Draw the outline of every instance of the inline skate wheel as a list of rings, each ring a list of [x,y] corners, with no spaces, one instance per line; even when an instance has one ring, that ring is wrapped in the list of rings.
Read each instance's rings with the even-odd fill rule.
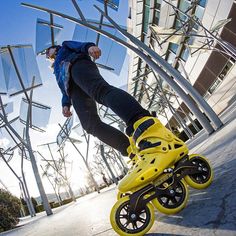
[[[125,196],[118,200],[113,207],[111,211],[110,217],[110,221],[113,228],[119,235],[124,236],[142,236],[149,231],[153,224],[155,215],[154,214],[154,209],[151,203],[147,203],[147,204],[144,209],[142,209],[139,213],[131,215],[129,211],[130,207],[130,205],[129,196]]]
[[[166,192],[160,195],[152,201],[153,205],[161,212],[165,214],[175,214],[181,211],[186,205],[188,200],[189,194],[188,187],[184,180],[182,179],[174,187],[171,185],[164,189],[169,190],[169,191],[168,195]],[[169,184],[168,182],[164,182],[160,188],[163,188],[164,186]]]
[[[193,174],[185,176],[184,178],[187,184],[191,187],[197,189],[204,189],[208,187],[211,183],[213,179],[213,170],[209,162],[206,157],[203,156],[198,154],[193,154],[189,156],[189,161],[190,159],[191,163],[198,167],[198,168],[201,172],[202,173]]]

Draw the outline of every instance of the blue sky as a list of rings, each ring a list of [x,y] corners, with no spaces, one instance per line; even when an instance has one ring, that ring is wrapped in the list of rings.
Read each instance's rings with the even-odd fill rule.
[[[0,46],[23,44],[32,44],[35,49],[36,25],[37,18],[49,20],[49,14],[24,7],[19,4],[23,1],[16,0],[0,1]],[[50,64],[45,60],[44,56],[38,56],[37,59],[39,68],[43,83],[43,86],[35,90],[34,95],[34,100],[52,107],[49,125],[46,134],[41,134],[33,132],[31,134],[31,139],[34,147],[37,147],[37,144],[54,141],[59,128],[58,123],[62,124],[65,120],[61,114],[61,107],[60,103],[61,95],[55,81],[54,76],[48,67]],[[22,2],[24,2],[44,7],[68,14],[76,17],[78,15],[71,1],[67,0],[27,0]],[[18,183],[6,167],[0,161],[0,179],[5,183],[7,183],[10,190],[17,195],[19,195],[19,190]],[[107,81],[113,85],[117,86],[121,86],[125,84],[127,80],[128,62],[127,64],[127,57],[122,70],[120,76],[117,76],[108,72],[103,72],[102,74]],[[103,7],[100,3],[94,0],[83,0],[77,2],[80,6],[86,18],[91,19],[99,19],[99,15],[96,9],[93,8],[93,4]],[[122,25],[126,25],[128,10],[128,1],[122,1],[118,12],[109,9],[109,14],[115,21]],[[63,25],[64,29],[59,40],[61,42],[65,40],[71,40],[74,32],[75,24],[72,23],[62,18],[55,17],[54,22],[58,24]],[[33,182],[29,183],[32,195],[34,196],[38,195],[31,169],[29,163],[25,164],[28,179]],[[10,100],[14,101],[14,117],[19,113],[20,102],[22,95],[9,100],[7,96],[2,98],[6,102]],[[17,172],[19,174],[19,160],[14,159],[11,163]],[[52,192],[50,188],[46,186],[46,192]]]

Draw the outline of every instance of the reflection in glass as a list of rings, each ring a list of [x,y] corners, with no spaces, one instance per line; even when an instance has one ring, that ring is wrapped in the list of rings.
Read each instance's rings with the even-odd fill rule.
[[[7,115],[13,112],[13,102],[11,102],[3,105],[6,116]],[[2,109],[0,106],[0,114],[4,115],[3,114]]]
[[[35,55],[33,49],[31,45],[23,45],[21,46],[11,46],[10,49],[12,53],[13,58],[12,59],[8,47],[0,47],[0,59],[2,63],[3,76],[5,81],[6,88],[8,95],[15,95],[23,92],[23,87],[27,90],[28,89],[32,88],[33,78],[34,78],[34,87],[38,87],[36,86],[42,85],[42,82]],[[17,74],[16,69],[18,70],[20,75],[20,77]],[[20,79],[22,80],[23,86],[20,84]],[[13,59],[16,64],[16,68],[13,63]]]
[[[49,121],[49,120],[51,109],[50,107],[46,106],[36,102],[32,102],[32,114],[30,119],[31,121],[31,125],[35,128],[42,128],[46,127]],[[24,98],[22,98],[20,110],[20,118],[21,122],[26,123],[27,119],[28,109],[28,101]]]
[[[0,147],[1,145],[4,149],[11,148],[12,148],[16,146],[16,144],[4,127],[1,126],[0,131]],[[24,125],[20,122],[19,117],[17,117],[9,122],[10,124],[17,133],[23,138],[24,136],[25,125]]]
[[[67,119],[63,125],[62,128],[58,134],[57,137],[56,142],[57,140],[57,145],[60,146],[64,143],[71,132],[71,131],[73,124],[73,116],[72,116],[68,118]]]
[[[42,53],[44,50],[52,45],[51,32],[50,22],[41,19],[37,19],[36,30],[36,54]],[[54,35],[54,43],[57,44],[58,37],[60,36],[61,29],[63,28],[62,26],[55,24],[54,25],[53,29]]]
[[[109,67],[114,68],[114,73],[118,75],[119,75],[123,65],[125,59],[126,53],[126,48],[125,48],[117,43],[106,37],[101,35],[100,38],[98,46],[100,47],[102,52],[102,56],[97,60],[96,59],[96,63],[102,64]],[[73,37],[73,40],[83,42],[93,42],[95,43],[97,35],[97,33],[87,28],[77,25],[76,25]],[[115,29],[106,26],[102,26],[102,29],[124,40],[126,39]]]

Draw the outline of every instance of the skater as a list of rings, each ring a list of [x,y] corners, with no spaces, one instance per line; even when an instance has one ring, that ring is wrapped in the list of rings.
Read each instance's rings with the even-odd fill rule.
[[[71,105],[73,106],[80,120],[82,126],[87,132],[87,133],[97,137],[103,142],[120,151],[122,155],[132,157],[129,140],[127,136],[117,129],[102,122],[98,115],[95,101],[110,108],[126,123],[127,127],[132,127],[135,121],[145,116],[150,116],[150,113],[141,106],[131,95],[124,91],[108,84],[101,75],[96,65],[90,58],[98,59],[101,55],[101,50],[93,43],[88,42],[64,41],[61,46],[51,46],[46,51],[46,57],[53,62],[54,73],[58,84],[62,93],[62,112],[65,117],[71,117]]]
[[[70,107],[73,106],[79,118],[84,129],[90,134],[95,136],[105,143],[118,150],[124,155],[129,156],[134,164],[127,174],[120,182],[118,187],[119,191],[117,196],[118,200],[111,210],[110,219],[113,229],[120,235],[132,236],[139,235],[145,235],[153,225],[155,216],[154,211],[154,207],[164,214],[174,214],[179,212],[186,206],[188,198],[188,185],[197,189],[203,189],[209,186],[213,179],[213,172],[210,164],[204,156],[197,154],[188,155],[188,148],[186,144],[172,133],[155,117],[154,117],[137,102],[131,95],[124,91],[109,85],[101,76],[96,65],[90,58],[98,59],[101,55],[101,50],[92,43],[84,43],[72,41],[66,41],[60,46],[55,46],[51,47],[46,50],[46,56],[53,61],[54,72],[59,86],[63,94],[62,101],[62,112],[65,117],[71,117]],[[95,102],[105,105],[111,109],[126,123],[127,127],[126,132],[127,136],[117,129],[102,122],[98,116]]]

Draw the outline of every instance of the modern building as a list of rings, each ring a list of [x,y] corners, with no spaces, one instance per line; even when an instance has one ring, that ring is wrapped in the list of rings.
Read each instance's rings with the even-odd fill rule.
[[[225,52],[216,40],[221,38],[228,47],[236,51],[236,1],[230,0],[176,0],[172,1],[166,0],[129,0],[129,17],[127,23],[128,31],[146,44],[160,55],[169,63],[180,72],[207,101],[216,113],[219,114],[233,103],[236,99],[236,77],[235,54],[233,55],[230,50]],[[166,83],[159,79],[158,75],[153,74],[148,65],[133,52],[129,52],[130,57],[128,89],[131,94],[148,109],[156,111],[162,122],[170,127],[177,127],[181,129],[180,122],[176,122],[176,115],[170,107],[175,108],[186,124],[195,119],[195,117],[183,102]]]

